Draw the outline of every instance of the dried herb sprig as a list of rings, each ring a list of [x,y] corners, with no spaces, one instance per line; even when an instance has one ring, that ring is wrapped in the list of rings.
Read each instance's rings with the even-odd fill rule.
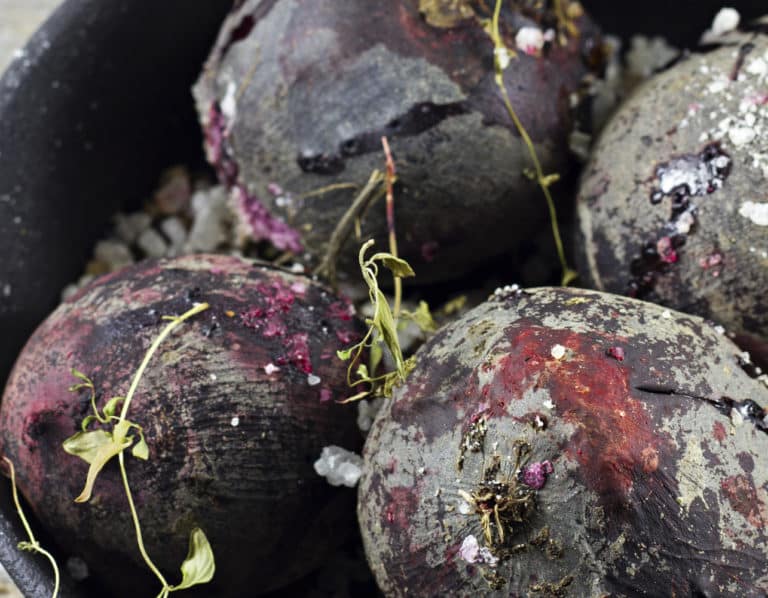
[[[361,384],[367,384],[368,388],[345,400],[344,403],[359,400],[372,394],[388,396],[396,383],[404,381],[407,375],[415,364],[413,358],[404,359],[397,334],[397,323],[386,297],[379,287],[377,278],[379,265],[386,267],[397,277],[407,277],[414,276],[413,268],[405,261],[387,252],[379,252],[366,259],[365,253],[375,244],[372,239],[363,244],[359,252],[358,259],[363,278],[369,290],[369,297],[373,310],[373,317],[365,319],[369,329],[361,341],[348,349],[337,351],[338,358],[350,362],[347,371],[347,383],[353,387]],[[395,371],[378,376],[374,375],[382,354],[381,344],[386,345],[395,365]],[[372,353],[370,370],[361,360],[365,349],[370,349]],[[357,378],[352,380],[353,372]]]
[[[504,546],[507,537],[506,532],[512,530],[515,525],[525,523],[535,508],[535,490],[518,480],[518,474],[530,455],[530,447],[525,441],[517,440],[514,445],[515,459],[511,477],[499,479],[497,475],[501,466],[501,462],[498,456],[493,457],[491,463],[484,471],[483,479],[471,493],[459,489],[459,494],[480,517],[480,522],[487,546],[496,552]]]
[[[54,572],[54,587],[52,593],[52,598],[57,598],[60,587],[60,573],[58,565],[52,554],[42,547],[35,537],[28,521],[22,509],[18,495],[15,477],[15,471],[14,466],[11,460],[4,456],[3,459],[8,465],[10,474],[13,500],[19,517],[30,541],[23,541],[18,543],[17,546],[20,550],[38,553],[46,557],[49,561]]]
[[[171,586],[151,559],[144,544],[140,523],[127,476],[124,453],[129,447],[133,456],[145,460],[149,459],[149,451],[141,426],[127,419],[129,407],[147,366],[163,341],[183,322],[209,308],[208,303],[199,303],[180,316],[163,316],[164,320],[170,321],[150,346],[134,376],[126,396],[111,398],[100,413],[96,403],[96,392],[92,381],[85,374],[73,369],[72,374],[81,381],[70,387],[70,391],[77,392],[84,388],[89,390],[93,414],[83,419],[80,431],[64,441],[63,448],[67,453],[80,457],[90,465],[84,488],[74,502],[86,502],[91,498],[97,475],[114,456],[118,457],[120,471],[134,526],[138,548],[144,561],[163,586],[157,598],[165,598],[172,592],[188,588],[195,585],[210,582],[215,572],[215,562],[211,547],[203,531],[195,527],[190,534],[188,555],[181,566],[182,580],[178,585]],[[91,430],[87,429],[95,421],[102,427]],[[122,407],[119,416],[114,415],[120,403]]]
[[[494,45],[494,58],[495,80],[496,84],[499,89],[507,111],[527,148],[534,167],[533,172],[527,174],[536,181],[544,194],[548,206],[554,240],[562,271],[561,284],[565,287],[578,277],[578,273],[568,266],[557,220],[557,212],[554,200],[548,188],[560,178],[558,173],[545,175],[531,138],[515,111],[503,80],[503,72],[509,66],[511,58],[516,57],[515,52],[509,49],[505,44],[500,33],[499,22],[502,0],[496,0],[494,12],[491,21],[489,34]]]

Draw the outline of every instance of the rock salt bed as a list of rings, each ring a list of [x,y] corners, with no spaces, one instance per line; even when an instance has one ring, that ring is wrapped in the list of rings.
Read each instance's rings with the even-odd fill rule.
[[[92,280],[95,274],[112,272],[145,258],[168,258],[194,253],[208,253],[217,252],[235,254],[240,254],[240,243],[234,231],[232,210],[228,192],[224,187],[218,186],[199,188],[190,195],[185,192],[183,180],[188,180],[188,176],[181,177],[181,169],[175,168],[163,177],[166,182],[155,192],[153,201],[140,211],[129,213],[118,213],[114,219],[114,228],[108,237],[96,243],[92,259],[86,272],[77,282],[67,286],[62,293],[62,299],[68,299],[80,288]]]

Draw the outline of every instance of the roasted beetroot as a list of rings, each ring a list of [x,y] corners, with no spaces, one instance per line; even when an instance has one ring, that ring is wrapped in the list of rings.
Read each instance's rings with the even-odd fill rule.
[[[768,208],[764,191],[768,178],[768,157],[764,142],[768,127],[766,86],[768,82],[768,35],[746,36],[741,46],[729,46],[691,57],[648,82],[620,110],[606,128],[585,171],[578,200],[581,266],[586,281],[596,288],[646,299],[714,320],[739,336],[754,335],[743,343],[761,354],[768,365]]]
[[[322,257],[334,228],[374,169],[383,169],[382,135],[390,140],[398,168],[396,219],[401,253],[419,274],[418,282],[456,277],[502,253],[513,255],[520,243],[530,242],[548,214],[538,186],[522,173],[531,166],[529,154],[510,117],[494,80],[494,45],[488,32],[493,2],[406,0],[326,0],[274,1],[246,0],[228,17],[195,91],[209,158],[223,180],[231,187],[241,214],[255,239],[270,239],[278,248],[307,253],[314,263]],[[505,45],[517,53],[503,75],[514,108],[531,136],[546,173],[568,170],[567,136],[571,130],[570,97],[600,52],[595,28],[576,2],[547,3],[503,2],[501,32]],[[387,232],[383,209],[370,209],[363,219],[363,235],[376,237],[383,244]],[[348,243],[343,262],[356,273],[356,247]]]
[[[208,302],[211,307],[183,324],[160,347],[143,376],[131,408],[131,419],[143,427],[151,458],[146,462],[126,456],[127,469],[149,553],[172,583],[177,583],[190,529],[200,526],[210,541],[218,564],[215,579],[200,592],[209,596],[247,596],[282,585],[312,569],[352,524],[352,498],[333,488],[313,472],[312,463],[329,443],[355,449],[360,443],[353,412],[334,403],[346,396],[345,367],[334,352],[359,337],[360,328],[348,305],[305,277],[223,256],[196,256],[141,264],[101,278],[61,305],[37,330],[18,359],[5,392],[0,413],[1,452],[16,464],[18,484],[39,518],[65,552],[81,556],[117,596],[157,594],[156,584],[140,563],[126,498],[115,461],[109,463],[96,480],[93,499],[84,505],[72,502],[83,488],[88,464],[62,450],[63,441],[74,434],[91,409],[87,392],[71,393],[72,367],[93,379],[100,408],[111,396],[124,396],[134,372],[163,325],[162,316],[182,314],[196,302]]]
[[[739,368],[737,347],[702,320],[639,301],[590,291],[542,288],[500,294],[441,331],[417,353],[418,366],[375,421],[365,449],[366,470],[359,490],[358,513],[368,557],[382,590],[390,596],[713,596],[717,595],[764,596],[768,590],[766,527],[768,520],[767,422],[768,389]]]

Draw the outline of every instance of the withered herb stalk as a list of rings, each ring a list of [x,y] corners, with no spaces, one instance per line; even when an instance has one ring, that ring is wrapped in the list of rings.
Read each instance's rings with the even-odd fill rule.
[[[4,456],[3,460],[8,464],[11,481],[13,500],[19,517],[30,541],[23,541],[18,543],[17,546],[20,550],[38,553],[46,557],[49,561],[54,572],[54,587],[52,593],[52,598],[57,598],[60,587],[60,572],[56,561],[52,554],[42,547],[35,537],[28,521],[22,509],[18,495],[16,483],[14,466],[11,460]]]
[[[96,392],[92,382],[85,374],[73,369],[72,374],[81,381],[69,388],[73,393],[88,388],[93,413],[82,420],[80,431],[63,442],[65,452],[79,457],[90,464],[84,489],[74,501],[81,503],[90,500],[97,475],[113,457],[117,456],[122,479],[132,518],[138,547],[144,561],[163,586],[157,598],[166,598],[172,592],[209,582],[213,578],[215,567],[213,552],[203,531],[195,527],[190,534],[188,555],[181,566],[182,580],[178,585],[171,586],[151,559],[145,547],[138,515],[129,484],[125,464],[125,450],[130,447],[132,456],[145,460],[149,459],[149,449],[145,440],[142,427],[127,419],[129,407],[147,366],[163,341],[183,322],[209,308],[208,303],[199,303],[180,316],[163,316],[169,322],[150,346],[133,378],[132,382],[125,397],[116,397],[109,399],[101,412],[96,405]],[[95,422],[101,427],[89,431],[88,426]],[[115,414],[120,403],[122,407],[119,417]]]
[[[491,21],[489,34],[494,45],[495,82],[502,96],[505,106],[529,153],[534,168],[531,177],[535,179],[544,194],[548,207],[554,240],[562,272],[561,285],[566,286],[578,277],[578,273],[568,266],[557,220],[557,210],[549,188],[561,177],[556,173],[545,175],[533,143],[527,131],[515,111],[503,80],[503,72],[510,64],[511,58],[516,57],[516,53],[508,48],[505,44],[500,33],[499,18],[502,4],[502,0],[496,0],[494,12]],[[558,4],[558,10],[562,13],[564,9]],[[564,22],[573,25],[570,19]]]

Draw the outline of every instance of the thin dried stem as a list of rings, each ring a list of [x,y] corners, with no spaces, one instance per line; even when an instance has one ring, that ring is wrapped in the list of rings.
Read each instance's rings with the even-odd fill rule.
[[[398,253],[394,214],[394,197],[393,186],[396,179],[396,172],[395,165],[387,138],[382,136],[382,143],[386,159],[386,213],[389,245],[390,253],[395,257],[399,257]],[[394,278],[394,289],[393,314],[396,321],[400,313],[402,300],[402,282],[400,277],[395,275]]]
[[[362,214],[369,204],[380,196],[377,191],[384,180],[382,173],[378,170],[374,170],[363,188],[354,199],[351,205],[338,222],[329,240],[324,257],[312,274],[319,275],[324,275],[329,281],[332,286],[336,287],[336,266],[339,255],[343,246],[353,229],[356,219]]]

